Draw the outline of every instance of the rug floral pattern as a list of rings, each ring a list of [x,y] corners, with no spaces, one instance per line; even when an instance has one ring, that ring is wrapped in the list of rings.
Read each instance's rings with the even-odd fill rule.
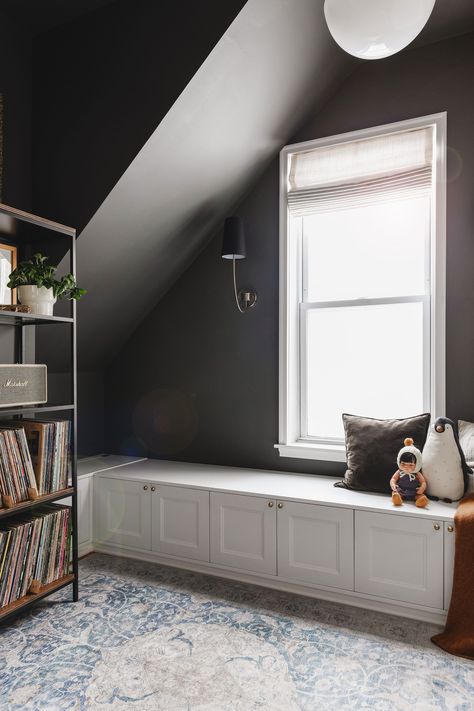
[[[429,642],[435,626],[173,569],[96,554],[81,562],[81,601],[69,604],[70,591],[64,590],[0,630],[0,710],[7,711],[82,709],[87,710],[248,711],[268,709],[273,711],[374,709],[378,711],[474,711],[474,663],[445,654]]]

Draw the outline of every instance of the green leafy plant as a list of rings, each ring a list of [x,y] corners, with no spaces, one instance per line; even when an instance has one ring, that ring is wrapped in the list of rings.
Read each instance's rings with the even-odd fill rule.
[[[33,255],[32,259],[20,262],[15,270],[11,272],[7,286],[10,288],[16,288],[25,285],[33,285],[39,287],[52,288],[54,297],[59,299],[65,298],[79,300],[87,291],[76,286],[75,277],[71,274],[67,274],[59,280],[55,278],[56,271],[55,267],[47,264],[48,257],[43,256],[40,252]]]

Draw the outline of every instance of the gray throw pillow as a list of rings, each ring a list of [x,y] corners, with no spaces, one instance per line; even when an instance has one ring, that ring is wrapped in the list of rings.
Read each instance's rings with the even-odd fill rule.
[[[342,414],[345,432],[347,468],[344,479],[334,485],[355,490],[385,493],[390,494],[390,479],[397,468],[397,455],[406,437],[411,437],[416,447],[422,450],[427,437],[430,421],[430,414],[426,413],[413,417],[402,419],[383,420],[347,414]]]
[[[464,453],[466,460],[470,461],[474,460],[474,423],[462,420],[458,420],[458,430],[460,446]]]

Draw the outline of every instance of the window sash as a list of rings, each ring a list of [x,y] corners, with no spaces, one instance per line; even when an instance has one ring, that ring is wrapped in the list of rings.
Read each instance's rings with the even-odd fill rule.
[[[308,421],[307,378],[308,369],[307,356],[307,313],[312,310],[344,308],[370,306],[380,306],[394,304],[423,303],[423,403],[424,411],[431,412],[431,349],[430,326],[431,309],[430,305],[431,299],[429,293],[421,295],[360,299],[305,303],[299,303],[299,361],[300,365],[299,374],[299,433],[298,440],[323,444],[338,445],[344,445],[344,439],[336,437],[328,437],[309,435],[307,425]]]

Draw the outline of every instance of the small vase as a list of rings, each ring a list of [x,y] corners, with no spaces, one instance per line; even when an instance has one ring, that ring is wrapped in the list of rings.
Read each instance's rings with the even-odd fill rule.
[[[56,298],[54,297],[52,288],[40,287],[33,285],[25,285],[17,287],[18,297],[20,303],[31,307],[33,313],[40,315],[44,315],[53,316],[53,307],[56,302]]]

